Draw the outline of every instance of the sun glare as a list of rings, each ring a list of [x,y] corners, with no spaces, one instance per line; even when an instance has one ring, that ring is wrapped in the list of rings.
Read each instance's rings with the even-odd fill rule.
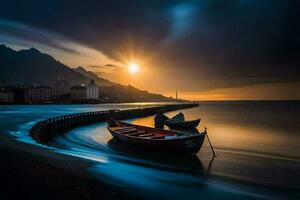
[[[134,63],[130,63],[128,66],[129,71],[131,74],[135,74],[138,70],[139,68],[138,64]]]

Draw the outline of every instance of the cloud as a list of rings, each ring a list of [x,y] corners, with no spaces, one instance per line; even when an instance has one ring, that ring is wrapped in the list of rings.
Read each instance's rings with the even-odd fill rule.
[[[189,2],[183,2],[185,3],[180,3],[174,6],[173,6],[167,10],[167,14],[170,19],[171,24],[170,31],[169,35],[165,39],[163,42],[164,46],[165,45],[169,44],[183,37],[192,30],[194,24],[196,19],[195,15],[197,10],[198,10],[198,6],[193,3]]]
[[[105,67],[109,67],[114,69],[119,67],[119,66],[112,64],[106,64]]]
[[[110,74],[116,74],[122,72],[123,68],[122,66],[111,64],[107,64],[103,66],[94,66],[96,65],[87,66],[86,68],[94,72],[98,73],[107,74],[105,75]]]
[[[73,40],[62,35],[49,30],[27,24],[5,19],[0,18],[0,42],[18,50],[20,49],[34,47],[45,53],[52,55],[52,56],[70,66],[79,66],[104,65],[107,63],[112,63],[115,65],[122,65],[122,63],[110,58],[104,53],[100,51]]]

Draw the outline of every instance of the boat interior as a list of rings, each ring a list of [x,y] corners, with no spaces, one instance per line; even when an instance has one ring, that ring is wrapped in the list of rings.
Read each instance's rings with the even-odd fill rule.
[[[162,130],[160,131],[156,129],[157,130],[150,130],[152,129],[145,130],[137,128],[133,126],[118,126],[114,127],[110,127],[111,130],[119,134],[121,134],[132,137],[135,137],[147,139],[169,139],[183,137],[189,136],[189,134],[182,133],[178,132],[171,132]]]

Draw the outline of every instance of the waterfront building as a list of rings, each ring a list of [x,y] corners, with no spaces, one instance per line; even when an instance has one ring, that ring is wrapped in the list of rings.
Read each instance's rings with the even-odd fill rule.
[[[14,87],[12,91],[14,92],[14,102],[17,103],[24,103],[25,99],[24,94],[25,94],[25,90],[23,86],[18,86]]]
[[[39,87],[35,87],[25,88],[24,94],[24,98],[26,103],[43,103],[51,101],[51,88],[47,86],[37,86]]]
[[[3,89],[1,90],[0,91],[0,103],[14,103],[14,92],[10,91],[6,91]]]
[[[70,96],[72,101],[79,101],[86,100],[87,98],[87,88],[83,85],[79,85],[81,86],[72,86],[70,89]]]
[[[63,79],[58,78],[56,79],[51,83],[52,93],[53,98],[56,99],[60,97],[61,96],[65,95],[69,93],[69,90],[70,86],[68,81],[67,80],[63,80]]]
[[[24,103],[24,86],[22,85],[6,85],[1,88],[0,87],[0,91],[5,92],[3,91],[8,92],[10,92],[14,94],[13,98],[13,102],[16,103]]]
[[[87,99],[95,99],[93,100],[99,99],[99,89],[97,85],[95,84],[94,80],[90,80],[92,81],[88,84],[87,89]]]

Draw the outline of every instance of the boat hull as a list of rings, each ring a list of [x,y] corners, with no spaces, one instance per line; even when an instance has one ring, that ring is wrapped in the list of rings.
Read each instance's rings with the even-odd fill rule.
[[[205,135],[201,133],[184,138],[172,139],[145,139],[136,137],[132,137],[122,134],[119,133],[108,128],[112,136],[122,142],[130,144],[145,150],[149,150],[166,151],[170,152],[191,153],[197,153],[200,149],[202,146],[204,141]]]

